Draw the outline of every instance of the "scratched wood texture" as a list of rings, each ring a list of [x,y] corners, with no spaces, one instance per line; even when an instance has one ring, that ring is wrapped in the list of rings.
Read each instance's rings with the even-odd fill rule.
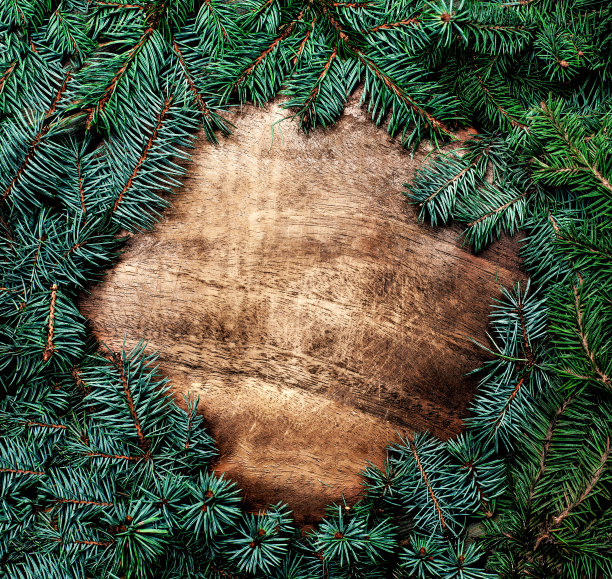
[[[503,239],[478,256],[461,247],[457,228],[433,228],[417,223],[415,211],[402,196],[403,186],[431,150],[425,145],[413,158],[382,130],[375,127],[354,102],[335,128],[305,136],[289,121],[273,125],[286,114],[276,103],[261,109],[249,108],[234,118],[235,134],[216,146],[199,140],[184,185],[153,232],[133,237],[103,283],[81,298],[81,310],[90,320],[96,337],[118,350],[126,332],[129,345],[144,337],[160,355],[162,371],[171,378],[177,395],[190,391],[200,395],[202,411],[220,449],[216,470],[225,472],[242,486],[247,507],[255,509],[280,500],[288,502],[300,524],[317,521],[325,505],[344,496],[353,501],[361,488],[358,473],[369,460],[381,465],[385,445],[401,434],[428,429],[444,439],[459,433],[477,382],[464,376],[485,358],[468,336],[484,342],[490,303],[499,295],[499,284],[509,285],[523,278],[515,240]]]

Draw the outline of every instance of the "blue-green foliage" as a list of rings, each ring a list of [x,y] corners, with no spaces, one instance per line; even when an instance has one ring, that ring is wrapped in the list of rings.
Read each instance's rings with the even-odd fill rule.
[[[612,114],[612,6],[599,0],[478,1],[184,0],[0,0],[0,577],[60,579],[99,577],[334,579],[354,578],[487,579],[492,577],[595,578],[612,576],[612,441],[612,335]],[[210,469],[215,450],[193,397],[177,406],[145,345],[114,352],[96,345],[76,304],[76,295],[113,263],[124,241],[119,232],[151,229],[180,181],[198,128],[212,143],[232,126],[221,114],[229,105],[264,104],[283,90],[288,108],[304,130],[333,125],[360,84],[362,106],[404,146],[456,139],[454,129],[471,125],[471,139],[429,159],[405,192],[421,218],[437,225],[460,223],[465,245],[478,252],[502,235],[524,230],[523,257],[530,281],[502,291],[494,306],[479,384],[463,436],[443,442],[428,434],[409,434],[387,449],[385,464],[364,469],[361,499],[330,506],[321,523],[308,533],[297,532],[287,507],[281,503],[255,514],[245,512],[238,486]]]

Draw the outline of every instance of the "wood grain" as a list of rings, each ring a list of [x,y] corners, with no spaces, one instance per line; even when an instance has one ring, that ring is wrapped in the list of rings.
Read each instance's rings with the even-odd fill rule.
[[[172,380],[177,394],[192,391],[200,395],[203,412],[221,451],[216,470],[225,471],[243,487],[247,506],[255,509],[280,500],[288,502],[300,523],[318,520],[326,503],[339,500],[343,493],[352,501],[361,488],[358,473],[368,460],[381,464],[386,443],[407,432],[429,430],[445,438],[459,433],[476,381],[463,375],[481,363],[485,354],[468,340],[469,335],[484,343],[489,305],[499,294],[499,283],[509,285],[522,277],[515,241],[504,239],[477,257],[461,246],[456,228],[437,229],[417,223],[415,212],[402,197],[402,185],[425,160],[426,146],[412,158],[353,103],[335,128],[304,136],[291,121],[273,126],[286,113],[275,104],[262,109],[248,108],[235,118],[235,134],[215,147],[200,139],[183,187],[153,232],[133,237],[107,279],[81,300],[81,311],[90,319],[97,338],[119,350],[126,331],[130,345],[143,336],[161,355],[161,368]]]

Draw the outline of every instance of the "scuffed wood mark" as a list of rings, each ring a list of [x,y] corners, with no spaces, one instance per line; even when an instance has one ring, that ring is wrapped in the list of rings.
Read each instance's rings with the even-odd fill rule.
[[[484,342],[490,302],[499,295],[498,283],[508,285],[522,278],[516,244],[505,238],[477,257],[459,246],[457,228],[436,229],[419,223],[400,192],[428,151],[412,156],[367,120],[364,113],[353,103],[337,127],[305,136],[288,122],[276,127],[272,141],[272,124],[287,113],[274,104],[262,109],[249,108],[236,121],[236,133],[215,147],[200,141],[184,185],[154,232],[132,238],[118,264],[80,305],[99,339],[119,349],[126,329],[131,343],[144,336],[161,354],[161,369],[172,378],[176,394],[192,390],[201,396],[201,407],[220,448],[219,471],[225,471],[243,487],[248,507],[255,509],[279,500],[288,501],[300,523],[318,520],[326,503],[356,496],[361,488],[358,473],[369,460],[381,464],[385,445],[400,432],[430,430],[444,439],[459,433],[477,382],[463,375],[481,363],[485,354],[467,340],[467,335]]]

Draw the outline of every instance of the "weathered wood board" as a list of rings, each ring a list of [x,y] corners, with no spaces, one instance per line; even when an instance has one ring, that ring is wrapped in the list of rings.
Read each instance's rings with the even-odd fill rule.
[[[477,257],[461,246],[458,229],[421,226],[402,195],[403,186],[428,153],[426,146],[413,157],[368,120],[354,103],[336,127],[305,136],[290,122],[272,125],[287,113],[274,104],[262,109],[249,108],[235,118],[235,134],[216,147],[200,140],[184,185],[155,231],[132,238],[119,262],[81,303],[81,311],[90,319],[97,338],[118,350],[127,331],[129,345],[144,337],[160,354],[161,368],[172,380],[177,394],[192,391],[200,396],[202,410],[221,451],[216,470],[226,472],[244,488],[248,507],[257,508],[281,500],[289,502],[299,523],[319,519],[325,505],[346,495],[351,500],[360,490],[359,472],[369,460],[381,464],[386,442],[396,440],[396,433],[429,430],[444,438],[458,433],[477,384],[463,375],[481,363],[485,354],[466,338],[484,341],[489,307],[501,284],[509,285],[522,278],[515,241],[504,239]]]

